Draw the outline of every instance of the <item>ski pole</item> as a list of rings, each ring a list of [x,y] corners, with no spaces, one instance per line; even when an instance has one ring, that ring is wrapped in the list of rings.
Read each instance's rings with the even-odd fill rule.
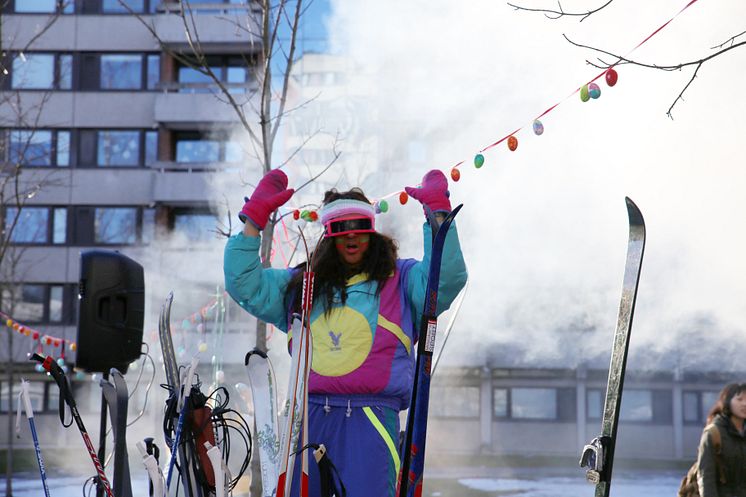
[[[166,483],[167,491],[170,490],[170,485],[179,445],[188,406],[188,402],[190,394],[193,377],[198,363],[198,359],[196,355],[192,361],[186,372],[186,378],[183,384],[179,401],[177,405],[180,411],[173,443],[171,449],[171,454]]]
[[[81,417],[77,409],[76,403],[68,385],[67,378],[60,367],[50,355],[45,358],[37,353],[33,353],[30,359],[41,363],[43,367],[53,378],[57,384],[60,390],[60,395],[70,409],[73,418],[80,432],[97,473],[99,482],[104,488],[107,497],[114,497],[110,484],[107,478],[103,467],[97,455]],[[60,414],[61,420],[64,414],[61,410]]]
[[[28,382],[22,378],[21,383],[16,420],[16,433],[20,439],[20,427],[21,407],[23,403],[29,423],[40,473],[42,483],[46,497],[50,497],[49,489],[47,483],[45,466],[43,461],[39,442],[34,419],[34,415],[29,395],[29,389]]]
[[[215,497],[226,497],[225,476],[222,463],[222,456],[220,450],[217,446],[213,446],[209,441],[205,441],[204,446],[207,451],[206,453],[212,466],[215,478]]]
[[[163,476],[158,465],[158,462],[153,454],[149,454],[145,444],[143,441],[139,441],[136,445],[142,456],[142,462],[146,469],[152,485],[152,491],[151,496],[158,497],[166,497],[166,495],[163,480]]]

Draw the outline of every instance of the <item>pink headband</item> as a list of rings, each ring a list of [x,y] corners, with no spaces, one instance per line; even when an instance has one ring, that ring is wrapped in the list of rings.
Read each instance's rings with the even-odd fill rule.
[[[343,219],[370,219],[371,230],[364,230],[367,232],[375,232],[375,210],[373,206],[367,202],[350,199],[339,199],[323,206],[320,210],[320,218],[321,222],[329,232],[329,223]]]

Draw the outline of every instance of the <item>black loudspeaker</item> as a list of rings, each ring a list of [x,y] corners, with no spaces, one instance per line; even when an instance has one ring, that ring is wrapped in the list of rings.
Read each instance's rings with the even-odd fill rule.
[[[79,317],[77,335],[77,343],[76,368],[89,372],[100,372],[107,373],[114,367],[125,374],[129,364],[140,357],[143,333],[144,313],[144,274],[142,265],[115,251],[92,250],[81,253],[81,266],[79,286]]]

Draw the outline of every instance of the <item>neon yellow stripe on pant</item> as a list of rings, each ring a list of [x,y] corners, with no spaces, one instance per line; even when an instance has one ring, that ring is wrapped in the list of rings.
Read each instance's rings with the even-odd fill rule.
[[[395,467],[395,474],[398,475],[400,470],[400,461],[396,446],[390,435],[377,417],[373,412],[371,408],[366,406],[363,410],[386,444],[391,454]]]

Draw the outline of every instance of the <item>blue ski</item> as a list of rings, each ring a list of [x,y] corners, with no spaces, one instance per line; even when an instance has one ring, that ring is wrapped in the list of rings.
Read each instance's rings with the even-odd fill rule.
[[[449,227],[463,205],[459,205],[447,216],[438,228],[436,223],[433,227],[433,238],[428,280],[426,288],[424,308],[420,326],[413,390],[408,415],[407,427],[404,444],[401,450],[402,455],[397,494],[401,497],[411,497],[422,493],[423,475],[432,361],[437,329],[437,306],[442,254]]]

